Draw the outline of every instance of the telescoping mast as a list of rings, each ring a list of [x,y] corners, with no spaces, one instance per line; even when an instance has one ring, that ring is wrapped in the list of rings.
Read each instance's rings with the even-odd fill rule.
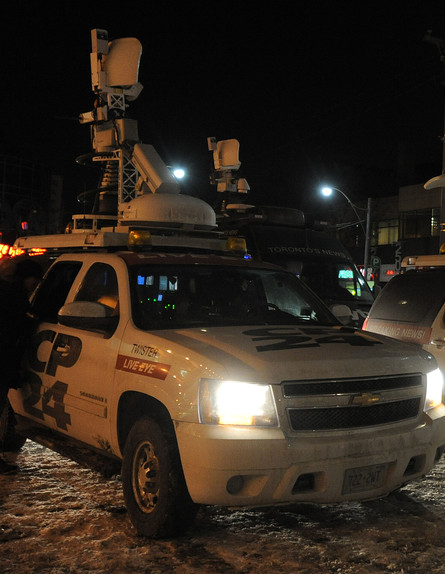
[[[147,243],[160,246],[190,247],[215,250],[224,250],[227,242],[217,230],[216,215],[211,206],[198,198],[182,194],[177,180],[152,145],[143,143],[139,138],[137,120],[125,117],[130,102],[136,100],[144,87],[137,81],[142,48],[140,41],[136,38],[122,38],[109,41],[107,30],[95,29],[91,32],[92,43],[91,62],[91,79],[94,102],[93,110],[79,115],[79,122],[90,126],[92,151],[76,159],[79,164],[97,165],[102,172],[97,188],[80,194],[77,199],[84,201],[88,198],[92,199],[93,207],[91,213],[74,215],[66,233],[62,235],[24,236],[17,239],[15,246],[29,252],[33,249],[51,249],[72,250],[96,247],[121,248],[129,243],[134,246]]]

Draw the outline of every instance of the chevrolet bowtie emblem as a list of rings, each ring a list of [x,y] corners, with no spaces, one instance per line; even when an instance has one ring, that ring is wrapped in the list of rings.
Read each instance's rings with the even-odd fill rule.
[[[364,393],[359,395],[355,395],[352,399],[351,404],[355,406],[369,406],[380,401],[381,397],[379,394],[368,393]]]

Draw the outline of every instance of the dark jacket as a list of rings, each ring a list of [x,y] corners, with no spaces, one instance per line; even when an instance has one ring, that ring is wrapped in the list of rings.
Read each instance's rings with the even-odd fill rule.
[[[27,295],[21,284],[10,282],[0,279],[0,385],[9,387],[17,385],[21,358],[25,341],[29,335],[32,324],[31,320],[27,313],[30,307]]]

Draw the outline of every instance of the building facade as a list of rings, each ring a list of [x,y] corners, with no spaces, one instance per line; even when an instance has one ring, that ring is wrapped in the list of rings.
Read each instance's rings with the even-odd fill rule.
[[[48,168],[31,161],[8,155],[0,155],[0,244],[12,244],[17,236],[27,234],[56,233],[61,223],[61,207],[63,180],[61,176],[56,175]]]
[[[423,184],[404,186],[399,189],[398,195],[373,199],[371,201],[369,241],[369,264],[376,282],[385,282],[400,271],[401,260],[407,255],[436,254],[440,252],[440,231],[441,193],[440,189],[425,191]],[[340,239],[349,250],[360,267],[364,265],[365,231],[363,218],[362,225],[349,226],[337,232]],[[346,215],[346,220],[354,215],[349,211]]]

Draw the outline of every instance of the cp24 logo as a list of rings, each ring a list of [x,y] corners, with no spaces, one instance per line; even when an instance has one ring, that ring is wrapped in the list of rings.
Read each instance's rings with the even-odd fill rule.
[[[253,342],[260,342],[275,341],[265,344],[256,346],[257,352],[286,350],[293,349],[315,347],[326,344],[348,344],[352,346],[370,346],[381,344],[381,342],[369,336],[349,328],[342,328],[333,333],[332,329],[328,329],[315,327],[297,329],[269,328],[265,327],[246,331],[243,334],[251,336]]]
[[[42,381],[37,373],[44,373],[55,377],[59,366],[72,367],[77,361],[80,355],[82,347],[82,341],[77,337],[56,332],[52,330],[44,330],[34,335],[29,349],[28,360],[29,367],[34,370],[26,373],[25,381],[30,385],[30,393],[23,401],[25,411],[31,415],[42,420],[44,419],[44,414],[55,419],[57,427],[66,430],[71,421],[71,416],[65,411],[64,399],[69,385],[58,380],[42,393]],[[38,352],[40,345],[46,342],[52,343],[51,351],[47,363],[38,359]],[[37,406],[41,399],[42,403],[41,408]]]

